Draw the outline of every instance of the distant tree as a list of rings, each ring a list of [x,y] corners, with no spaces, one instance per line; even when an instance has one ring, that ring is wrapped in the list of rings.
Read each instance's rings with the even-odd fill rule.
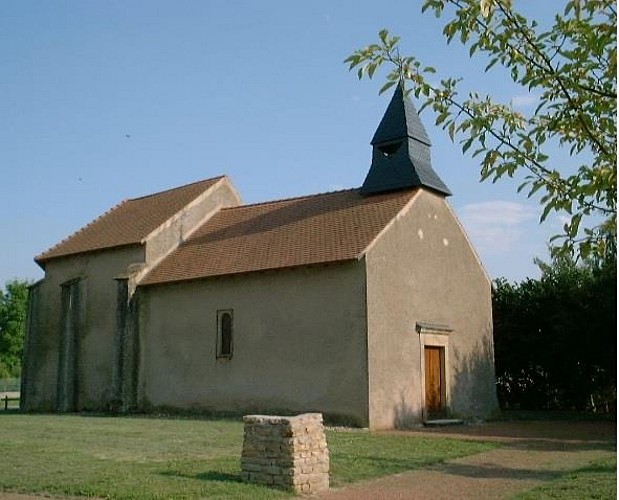
[[[591,261],[578,265],[566,257],[555,257],[551,264],[537,262],[543,274],[539,280],[527,279],[517,284],[511,284],[502,279],[496,280],[493,289],[494,340],[498,393],[503,407],[535,409],[574,409],[600,411],[616,410],[616,333],[617,317],[616,259],[600,262]]]
[[[515,11],[511,0],[424,0],[422,11],[431,10],[438,17],[445,15],[450,18],[442,30],[448,41],[457,40],[469,48],[470,56],[480,52],[488,58],[487,71],[496,65],[505,69],[510,78],[539,100],[534,112],[527,115],[508,104],[494,102],[491,97],[476,92],[463,97],[459,92],[460,78],[437,78],[433,67],[426,67],[414,56],[400,55],[399,38],[384,30],[380,31],[378,42],[356,51],[345,60],[359,76],[372,78],[378,68],[387,63],[391,68],[381,92],[402,81],[410,84],[415,95],[423,100],[421,109],[429,107],[437,114],[436,123],[446,130],[452,140],[460,142],[463,152],[472,151],[472,156],[480,158],[481,178],[493,180],[518,175],[523,181],[518,189],[527,191],[529,197],[536,193],[541,195],[541,222],[552,212],[559,212],[567,217],[562,233],[552,238],[555,250],[585,258],[592,253],[601,256],[616,253],[617,129],[616,55],[617,21],[615,2],[610,0],[569,0],[553,20],[546,20],[547,28]],[[561,165],[548,156],[555,146],[564,146],[574,158],[574,166]]]
[[[5,284],[5,289],[0,291],[0,378],[19,376],[21,368],[26,319],[29,281],[12,280]]]

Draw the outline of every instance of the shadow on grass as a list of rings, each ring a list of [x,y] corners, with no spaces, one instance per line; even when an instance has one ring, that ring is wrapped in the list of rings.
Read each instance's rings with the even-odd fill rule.
[[[332,457],[332,465],[346,464],[359,466],[365,464],[381,471],[397,471],[423,467],[439,463],[445,459],[437,457],[417,458],[415,457],[403,458],[379,456],[362,456],[352,453],[344,454],[340,453],[336,456]]]
[[[617,418],[617,413],[595,413],[583,411],[569,410],[530,410],[508,409],[502,409],[499,417],[494,420],[501,421],[555,421],[566,422],[570,421],[590,422],[616,422]]]
[[[612,451],[616,450],[616,442],[612,441],[590,441],[568,442],[556,439],[526,439],[508,443],[504,443],[502,447],[514,449],[522,449],[532,451],[565,451],[569,452],[588,451]]]
[[[578,469],[574,472],[585,474],[610,473],[614,474],[618,471],[615,465],[611,463],[606,464],[591,464],[587,466]]]
[[[552,481],[571,476],[575,474],[583,475],[606,474],[615,474],[616,470],[615,463],[607,459],[591,463],[583,467],[571,470],[544,470],[527,468],[515,468],[493,465],[486,465],[482,464],[476,465],[471,464],[447,462],[436,466],[435,469],[447,474],[466,477],[484,479],[534,480],[544,482]]]
[[[214,471],[208,471],[188,474],[175,471],[164,471],[159,473],[160,475],[168,477],[174,477],[197,480],[203,481],[216,482],[239,483],[245,483],[240,474],[241,473],[230,473],[212,470]]]
[[[444,460],[437,458],[408,458],[399,459],[394,457],[372,456],[360,456],[356,454],[340,454],[332,457],[330,468],[331,476],[331,484],[335,487],[342,487],[363,480],[369,480],[433,466],[439,466]]]
[[[492,421],[455,427],[433,428],[425,428],[420,431],[429,436],[436,435],[458,439],[472,439],[485,441],[542,443],[559,442],[579,446],[605,446],[616,443],[617,431],[617,423],[609,421],[565,421],[532,420],[524,421],[513,420],[509,421]]]
[[[518,469],[503,467],[480,465],[474,465],[454,463],[446,463],[437,467],[441,472],[452,475],[483,479],[501,479],[524,480],[548,481],[555,480],[566,473],[563,471],[556,471],[525,469]]]

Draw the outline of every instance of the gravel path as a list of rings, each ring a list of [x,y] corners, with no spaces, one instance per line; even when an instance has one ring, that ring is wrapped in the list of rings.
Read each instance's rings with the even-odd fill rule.
[[[612,422],[503,422],[483,425],[405,432],[395,434],[432,435],[457,438],[502,442],[503,447],[479,454],[448,461],[440,465],[421,470],[402,473],[374,480],[362,482],[340,490],[333,490],[320,498],[333,500],[394,499],[436,500],[449,499],[503,499],[559,477],[567,471],[586,466],[592,460],[616,455],[614,451],[608,451],[608,442],[616,442],[616,424]]]

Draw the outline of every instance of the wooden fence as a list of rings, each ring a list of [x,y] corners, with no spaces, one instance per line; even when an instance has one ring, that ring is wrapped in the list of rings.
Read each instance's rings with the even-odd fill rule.
[[[4,397],[0,399],[1,402],[0,407],[1,408],[6,411],[10,409],[19,409],[19,403],[15,408],[9,408],[9,402],[18,402],[18,404],[20,400],[20,396],[14,397],[10,397],[6,394]]]

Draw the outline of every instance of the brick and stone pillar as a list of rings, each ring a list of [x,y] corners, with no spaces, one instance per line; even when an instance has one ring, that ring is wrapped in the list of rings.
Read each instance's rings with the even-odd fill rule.
[[[303,494],[311,494],[329,490],[329,455],[321,413],[310,413],[292,417],[252,415],[244,416],[244,439],[241,466],[243,476],[246,481],[280,488]]]

